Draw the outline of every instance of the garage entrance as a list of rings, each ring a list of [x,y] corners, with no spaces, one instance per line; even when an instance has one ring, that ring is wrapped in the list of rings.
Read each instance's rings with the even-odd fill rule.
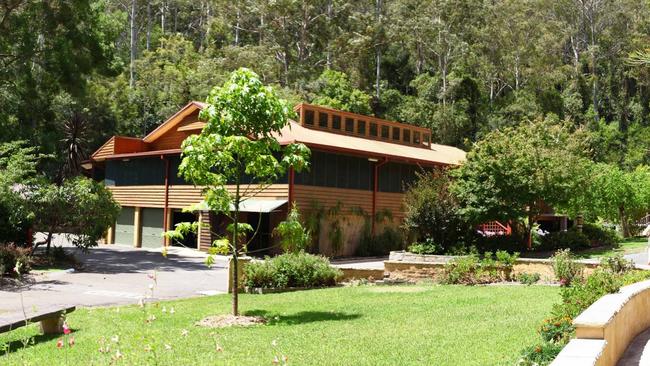
[[[124,245],[133,246],[134,230],[134,207],[123,207],[122,208],[116,221],[115,230],[115,243],[120,245]]]
[[[198,215],[190,212],[173,211],[170,229],[175,228],[176,224],[183,222],[190,222],[190,223],[198,221]],[[197,237],[196,233],[187,233],[182,240],[174,239],[169,243],[173,246],[181,246],[196,249],[198,248],[197,243]]]
[[[141,212],[142,218],[142,241],[141,246],[145,248],[159,248],[163,246],[164,240],[162,236],[163,230],[164,213],[163,209],[153,208],[143,208]]]

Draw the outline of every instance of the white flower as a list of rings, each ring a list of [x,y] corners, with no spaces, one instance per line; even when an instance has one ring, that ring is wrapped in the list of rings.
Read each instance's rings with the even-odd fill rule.
[[[111,337],[111,341],[115,343],[119,343],[119,335],[115,335]]]

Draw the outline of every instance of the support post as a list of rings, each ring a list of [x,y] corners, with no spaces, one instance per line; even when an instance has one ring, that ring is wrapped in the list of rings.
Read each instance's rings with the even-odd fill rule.
[[[164,196],[163,222],[163,230],[168,232],[169,228],[170,219],[171,217],[169,207],[169,177],[170,163],[169,159],[162,155],[161,154],[161,159],[163,159],[165,163]],[[163,246],[169,246],[169,239],[165,236],[163,239]]]
[[[371,233],[374,238],[375,232],[375,219],[377,208],[378,183],[379,177],[378,178],[379,168],[388,162],[388,161],[385,157],[382,161],[374,163],[373,185],[372,200],[371,224]]]
[[[134,207],[134,220],[133,241],[133,245],[136,249],[137,248],[141,247],[142,229],[142,222],[141,207]]]
[[[115,223],[114,223],[108,228],[106,236],[106,244],[114,244],[115,238]]]

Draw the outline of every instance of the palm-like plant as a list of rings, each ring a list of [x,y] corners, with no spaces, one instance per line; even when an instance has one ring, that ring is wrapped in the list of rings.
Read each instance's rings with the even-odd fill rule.
[[[64,122],[64,137],[62,140],[63,147],[65,155],[60,175],[62,179],[78,175],[81,170],[81,163],[86,158],[87,144],[88,122],[84,115],[80,112],[73,112],[70,117]]]

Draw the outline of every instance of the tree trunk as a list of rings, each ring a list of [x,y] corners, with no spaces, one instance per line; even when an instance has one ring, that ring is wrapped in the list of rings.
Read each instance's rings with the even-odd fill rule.
[[[376,41],[375,50],[376,56],[375,54],[376,62],[376,86],[375,84],[376,92],[376,97],[378,101],[380,97],[380,90],[381,68],[381,51],[379,43],[379,38],[377,37]],[[378,30],[377,36],[379,36],[379,32],[381,29],[381,16],[382,0],[376,0],[376,20],[378,24]]]
[[[619,208],[619,219],[620,221],[622,234],[624,238],[627,238],[631,236],[625,209],[624,205],[620,205]]]
[[[150,2],[147,2],[146,13],[146,51],[150,50],[151,30],[152,23],[151,20],[151,6]]]
[[[52,236],[53,236],[53,232],[51,231],[49,231],[48,234],[46,241],[46,255],[49,255],[50,251]]]
[[[137,53],[137,39],[136,13],[137,1],[135,0],[131,0],[130,23],[130,51],[129,84],[130,88],[134,88],[135,74],[135,61]]]
[[[236,15],[235,34],[234,45],[237,46],[239,45],[240,19],[241,16],[239,7],[238,9],[237,7]]]
[[[233,259],[232,266],[233,264],[232,292],[232,311],[234,316],[239,316],[238,305],[238,289],[239,285],[238,274],[238,229],[240,197],[240,182],[241,180],[239,175],[236,182],[235,209],[234,223],[233,234]]]

